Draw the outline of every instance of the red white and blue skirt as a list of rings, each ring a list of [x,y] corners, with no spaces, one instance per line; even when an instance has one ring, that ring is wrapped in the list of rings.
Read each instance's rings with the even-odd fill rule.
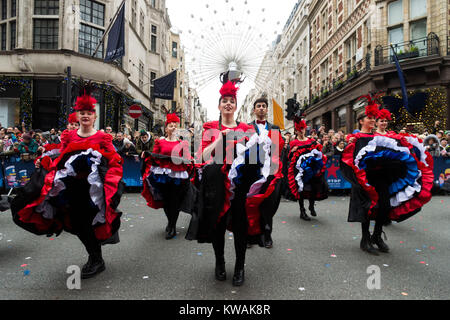
[[[349,222],[363,222],[376,219],[380,201],[388,202],[390,208],[388,216],[390,220],[399,222],[405,220],[419,212],[424,205],[432,199],[431,191],[434,179],[433,168],[433,159],[416,137],[399,135],[392,133],[385,136],[377,136],[365,134],[357,134],[355,143],[350,144],[344,151],[341,162],[341,170],[344,176],[352,185],[352,193],[349,214]]]

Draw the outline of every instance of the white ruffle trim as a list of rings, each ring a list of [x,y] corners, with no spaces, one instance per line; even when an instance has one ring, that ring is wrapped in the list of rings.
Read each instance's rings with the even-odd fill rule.
[[[271,158],[270,156],[272,141],[268,135],[269,131],[265,130],[259,136],[256,132],[245,145],[238,143],[236,147],[237,151],[237,155],[233,162],[229,172],[228,177],[231,183],[230,190],[232,194],[230,200],[234,199],[234,190],[236,187],[233,180],[238,176],[237,167],[245,163],[245,152],[250,149],[256,145],[262,145],[265,157],[263,166],[261,170],[262,178],[252,184],[247,195],[248,196],[252,196],[259,193],[262,187],[267,180],[270,174],[271,164]],[[252,153],[250,150],[250,154],[252,157]]]
[[[304,188],[304,184],[302,179],[304,170],[301,167],[302,162],[306,159],[311,157],[315,157],[317,159],[322,159],[323,155],[319,150],[315,149],[313,149],[310,153],[304,154],[300,156],[297,162],[296,167],[299,171],[295,178],[296,181],[299,188],[297,191],[302,192]]]
[[[52,150],[47,152],[43,154],[42,153],[42,158],[46,156],[48,156],[52,158],[57,157],[60,155],[60,149],[54,149]]]
[[[390,199],[390,203],[392,207],[397,207],[413,198],[416,193],[420,193],[422,188],[422,187],[418,182],[418,180],[422,177],[422,173],[419,169],[419,174],[416,180],[412,186],[408,186],[403,190],[397,193]]]
[[[395,150],[395,151],[404,152],[408,154],[410,154],[410,150],[406,147],[401,147],[397,145],[397,141],[395,139],[386,137],[384,136],[375,136],[368,144],[368,145],[361,149],[355,159],[355,166],[359,168],[359,164],[361,159],[368,153],[370,152],[374,152],[376,149],[376,147],[383,147]]]
[[[93,220],[92,225],[96,225],[98,223],[102,224],[106,223],[105,216],[106,207],[104,199],[104,190],[97,167],[100,165],[102,156],[100,153],[91,148],[87,150],[72,156],[66,161],[64,169],[57,171],[54,179],[53,186],[46,198],[36,209],[37,212],[43,213],[43,217],[47,219],[52,219],[55,215],[55,211],[52,205],[48,201],[50,197],[55,197],[62,191],[66,189],[63,179],[69,176],[76,177],[76,173],[72,165],[73,161],[80,156],[92,154],[91,160],[92,162],[91,171],[87,178],[90,187],[89,191],[91,199],[95,205],[99,208],[99,211]]]
[[[187,171],[174,171],[169,168],[163,168],[152,166],[150,170],[150,173],[152,173],[156,175],[167,175],[172,178],[184,179],[188,179],[189,177],[189,175]]]
[[[426,150],[423,144],[419,142],[418,138],[413,137],[409,136],[405,136],[406,140],[420,151],[420,161],[426,165],[427,167],[429,166],[426,160],[427,155],[426,154]]]

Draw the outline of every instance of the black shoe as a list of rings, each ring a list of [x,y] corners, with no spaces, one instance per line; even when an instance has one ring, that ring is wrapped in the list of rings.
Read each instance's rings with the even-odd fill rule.
[[[301,213],[300,214],[300,219],[307,221],[311,221],[311,218],[306,214],[306,210],[304,209],[300,209]]]
[[[225,263],[218,263],[216,262],[215,272],[215,276],[216,280],[221,281],[225,281],[226,279],[226,274]]]
[[[252,248],[253,245],[249,243],[247,243],[247,247],[248,249]]]
[[[387,253],[389,252],[389,248],[385,242],[383,240],[381,236],[381,234],[376,234],[374,233],[371,238],[371,243],[376,245],[379,249],[379,251],[384,252],[382,253]],[[386,237],[385,235],[385,238],[387,241]]]
[[[317,214],[314,207],[311,207],[309,208],[311,216],[316,217],[317,215]]]
[[[105,245],[111,244],[112,245],[120,243],[120,240],[118,230],[112,237],[106,240],[101,243],[102,246]]]
[[[165,232],[167,233],[166,234],[165,239],[168,240],[173,239],[176,235],[176,228],[169,228],[169,230]]]
[[[363,237],[360,244],[361,251],[362,250],[367,252],[370,254],[377,256],[379,255],[377,251],[372,245],[370,238],[370,234]]]
[[[270,235],[265,235],[264,240],[264,244],[265,248],[269,249],[273,247],[273,243],[272,239]]]
[[[83,266],[81,274],[81,279],[86,279],[91,278],[105,270],[105,265],[104,260],[100,257],[94,257],[90,255],[87,263]]]
[[[238,269],[240,270],[235,270],[235,271],[232,282],[233,286],[241,286],[243,285],[245,280],[245,276],[244,269]]]

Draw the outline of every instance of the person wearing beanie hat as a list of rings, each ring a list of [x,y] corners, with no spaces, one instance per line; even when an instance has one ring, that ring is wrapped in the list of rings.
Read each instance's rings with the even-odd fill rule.
[[[189,184],[189,172],[192,168],[190,163],[191,157],[187,141],[180,141],[177,136],[177,130],[180,120],[176,114],[167,114],[167,117],[165,129],[166,137],[155,141],[152,155],[145,152],[145,171],[143,175],[144,186],[142,195],[147,201],[148,206],[154,209],[163,209],[168,221],[165,231],[165,236],[166,240],[173,239],[176,235],[176,225],[184,198],[186,196]]]
[[[272,141],[258,136],[253,127],[246,124],[235,121],[234,117],[237,107],[237,93],[238,89],[234,83],[230,81],[223,85],[220,91],[220,96],[218,108],[220,112],[219,121],[204,123],[201,147],[197,155],[196,174],[193,180],[198,190],[197,209],[196,214],[192,217],[186,239],[191,240],[196,240],[200,243],[212,243],[215,255],[215,277],[219,282],[227,279],[225,265],[225,234],[227,229],[233,233],[235,254],[236,258],[232,282],[233,286],[242,286],[245,281],[245,258],[248,243],[264,246],[261,240],[263,230],[260,206],[262,197],[254,196],[253,193],[259,194],[262,190],[263,183],[259,186],[258,181],[264,182],[268,180],[271,167],[271,161],[266,161],[262,164],[260,159],[250,159],[252,154],[256,155],[258,146],[264,153],[264,158],[270,159],[269,151]],[[251,188],[252,194],[248,195]]]
[[[81,270],[81,278],[86,279],[90,278],[105,270],[105,263],[103,259],[101,246],[107,244],[115,244],[119,242],[118,231],[120,227],[120,218],[122,214],[117,208],[125,186],[122,180],[123,172],[122,159],[115,151],[110,135],[94,129],[94,124],[96,116],[94,106],[95,100],[90,94],[90,90],[87,86],[83,91],[83,96],[79,97],[75,108],[81,125],[78,130],[66,130],[62,132],[60,154],[54,161],[48,155],[42,158],[35,177],[31,179],[30,185],[24,188],[24,192],[15,197],[11,204],[11,209],[14,223],[26,230],[38,235],[57,236],[64,230],[76,235],[84,246],[89,256],[88,260]]]
[[[388,253],[390,249],[382,238],[383,226],[390,221],[403,221],[420,211],[421,207],[431,199],[431,190],[434,178],[432,158],[418,142],[416,138],[389,132],[385,134],[374,133],[375,119],[379,117],[388,119],[389,115],[383,111],[380,117],[379,105],[376,101],[376,97],[368,95],[360,97],[369,100],[364,114],[358,117],[361,131],[350,136],[349,143],[343,152],[340,165],[341,173],[352,185],[348,222],[360,222],[362,227],[362,238],[360,244],[360,249],[374,255],[380,255],[373,245],[377,246],[380,252]],[[375,220],[375,227],[372,236],[369,229],[371,220]]]
[[[296,135],[296,139],[290,142],[290,152],[288,157],[289,161],[288,176],[289,190],[292,196],[288,197],[298,200],[300,209],[300,219],[310,222],[311,218],[307,214],[304,205],[304,199],[309,199],[309,211],[314,218],[318,215],[315,209],[315,202],[327,199],[329,189],[324,177],[324,173],[326,169],[327,158],[322,152],[322,146],[314,139],[306,137],[306,130],[307,126],[305,120],[295,117],[294,124]]]
[[[147,130],[142,129],[139,133],[139,137],[136,143],[136,150],[141,157],[142,158],[144,158],[144,152],[151,153],[154,147],[155,141],[153,134],[150,132],[145,131]]]

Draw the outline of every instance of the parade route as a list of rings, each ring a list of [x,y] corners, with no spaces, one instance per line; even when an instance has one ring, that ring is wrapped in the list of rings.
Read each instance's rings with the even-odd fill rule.
[[[41,299],[60,300],[64,299],[203,300],[286,300],[345,299],[447,299],[450,295],[450,243],[449,216],[450,197],[436,197],[416,216],[400,224],[394,224],[385,228],[391,253],[378,256],[370,256],[359,249],[361,230],[359,223],[346,223],[349,197],[332,197],[317,204],[318,217],[309,222],[300,221],[298,211],[298,204],[291,202],[282,202],[274,220],[274,249],[253,247],[247,251],[246,272],[246,281],[243,287],[237,288],[230,285],[234,266],[234,255],[232,235],[226,233],[227,282],[219,282],[214,279],[214,254],[211,245],[188,241],[184,238],[190,219],[189,215],[181,214],[177,229],[179,233],[175,239],[168,241],[163,238],[166,219],[162,210],[156,211],[148,208],[139,194],[124,194],[120,207],[123,212],[120,236],[121,244],[103,247],[103,256],[106,263],[106,271],[92,279],[81,281],[81,290],[67,290],[66,281],[69,276],[66,272],[67,267],[74,265],[82,266],[88,259],[84,249],[76,237],[64,232],[57,238],[38,237],[14,225],[9,211],[0,214],[0,299]],[[381,290],[369,290],[366,285],[368,277],[367,268],[372,265],[378,266],[381,271]]]

